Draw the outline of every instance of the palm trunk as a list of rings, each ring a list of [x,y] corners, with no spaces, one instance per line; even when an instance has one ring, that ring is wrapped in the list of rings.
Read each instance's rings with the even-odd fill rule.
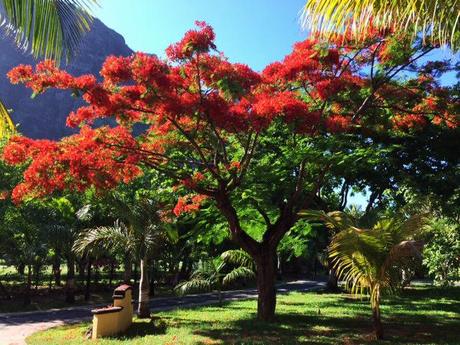
[[[58,252],[54,255],[52,269],[54,277],[55,285],[56,286],[61,286],[61,268],[60,270],[61,262],[61,258],[59,253]]]
[[[151,267],[151,271],[149,281],[150,281],[150,285],[149,290],[150,288],[149,295],[150,297],[154,297],[155,293],[155,269],[154,260],[152,260]]]
[[[329,270],[329,272],[327,284],[327,290],[331,292],[335,292],[338,291],[338,279],[337,274],[335,269],[331,267]]]
[[[41,280],[40,273],[41,269],[41,265],[40,264],[36,264],[32,267],[34,267],[35,283],[35,290],[38,290],[38,288],[40,284]]]
[[[223,299],[222,294],[221,288],[219,288],[218,293],[219,306],[222,306]]]
[[[87,274],[86,278],[85,297],[85,301],[89,301],[90,297],[90,293],[91,277],[91,264],[92,266],[91,260],[92,259],[88,258],[87,265]]]
[[[132,272],[132,263],[127,254],[124,260],[124,265],[123,280],[125,284],[130,284],[131,280]]]
[[[65,291],[66,295],[65,299],[67,303],[69,303],[73,304],[75,301],[75,265],[73,256],[69,256],[67,259],[67,265],[68,269],[67,273],[66,286]]]
[[[115,266],[115,262],[112,260],[110,264],[109,279],[109,288],[112,288],[112,285],[114,276]]]
[[[373,324],[375,335],[377,339],[383,339],[383,329],[381,321],[380,308],[380,291],[379,286],[375,286],[373,290],[371,298],[371,303],[373,320]]]
[[[32,282],[32,269],[31,265],[28,265],[27,268],[27,278],[25,290],[24,299],[24,305],[29,305],[31,302],[31,297],[30,297]]]
[[[149,296],[150,284],[148,276],[148,265],[147,256],[140,260],[140,272],[141,274],[139,284],[139,292],[138,315],[139,318],[149,318],[150,316]]]
[[[137,265],[138,264],[134,263],[133,276],[133,284],[136,285],[137,283]]]

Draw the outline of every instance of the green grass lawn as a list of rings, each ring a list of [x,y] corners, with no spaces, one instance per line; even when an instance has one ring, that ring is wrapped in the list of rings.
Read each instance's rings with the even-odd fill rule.
[[[373,340],[369,306],[366,300],[357,299],[345,294],[309,293],[295,293],[279,296],[277,307],[277,321],[270,324],[255,321],[256,301],[252,300],[228,303],[221,307],[215,306],[201,307],[158,313],[153,321],[136,320],[127,335],[104,339],[94,342],[84,339],[84,333],[89,328],[89,323],[59,327],[35,334],[27,339],[27,344],[35,345],[114,344],[152,345],[159,344],[246,344],[422,344],[460,344],[460,288],[440,289],[419,287],[406,290],[400,295],[384,301],[382,310],[386,337],[385,341],[377,342]]]

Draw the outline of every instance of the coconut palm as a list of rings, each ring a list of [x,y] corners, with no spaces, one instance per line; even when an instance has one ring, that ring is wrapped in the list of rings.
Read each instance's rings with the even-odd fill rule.
[[[150,288],[148,273],[148,261],[153,252],[165,239],[165,233],[160,226],[161,222],[158,213],[157,205],[150,199],[142,199],[132,205],[121,199],[113,199],[118,205],[120,220],[117,220],[113,226],[104,226],[92,228],[82,232],[78,237],[73,247],[75,252],[80,253],[87,251],[97,251],[103,249],[119,252],[129,255],[135,260],[140,261],[140,271],[139,292],[138,315],[141,318],[150,316],[149,296]]]
[[[381,219],[368,229],[354,226],[354,219],[342,212],[327,213],[315,211],[319,219],[323,220],[327,226],[338,231],[334,236],[329,247],[329,256],[337,272],[338,276],[346,282],[346,286],[354,293],[369,293],[375,333],[378,339],[383,338],[383,330],[381,322],[380,308],[381,294],[385,292],[391,292],[400,286],[402,269],[408,266],[412,258],[421,256],[423,242],[414,239],[416,235],[422,228],[424,221],[424,216],[419,215],[404,219],[396,217],[391,219]]]
[[[92,5],[97,3],[97,0],[0,0],[0,28],[4,34],[13,38],[19,48],[31,53],[36,57],[52,58],[58,62],[63,59],[67,60],[75,53],[83,35],[90,29],[91,18],[90,11]],[[0,138],[6,138],[15,132],[15,127],[3,103],[0,100]]]
[[[176,291],[180,294],[186,294],[192,292],[212,291],[215,288],[218,292],[219,304],[222,304],[222,288],[238,281],[242,281],[251,279],[255,277],[255,266],[253,260],[245,251],[239,250],[229,250],[214,258],[209,258],[204,260],[199,263],[199,267],[192,273],[190,280],[182,282],[175,287]],[[233,267],[228,271],[229,266]]]
[[[393,28],[398,31],[403,32],[412,31],[414,35],[421,34],[424,40],[428,35],[437,43],[450,45],[454,49],[458,49],[459,45],[460,35],[458,28],[460,15],[460,1],[456,0],[370,0],[355,0],[351,1],[335,0],[308,0],[303,10],[301,18],[303,27],[310,29],[313,34],[317,33],[328,38],[335,33],[350,30],[359,38],[366,34],[371,24],[379,28]]]

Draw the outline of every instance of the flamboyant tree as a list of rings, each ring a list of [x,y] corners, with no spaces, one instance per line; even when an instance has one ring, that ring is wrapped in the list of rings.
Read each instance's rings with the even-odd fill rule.
[[[4,152],[4,160],[14,164],[29,163],[22,182],[14,190],[12,196],[16,201],[47,195],[63,189],[82,190],[92,186],[101,191],[129,181],[140,175],[142,166],[153,168],[176,181],[179,192],[188,191],[178,201],[173,211],[175,215],[198,210],[202,202],[213,202],[227,221],[232,240],[252,256],[257,267],[258,317],[265,320],[273,319],[276,304],[275,275],[276,248],[283,237],[299,220],[298,211],[305,208],[320,207],[321,188],[331,163],[320,165],[322,159],[308,154],[311,140],[317,137],[349,134],[364,137],[377,137],[382,133],[410,133],[431,126],[456,127],[455,101],[436,81],[436,71],[449,66],[426,65],[404,79],[399,76],[410,69],[413,73],[416,61],[434,49],[418,44],[413,47],[402,38],[383,36],[376,31],[374,37],[354,44],[346,35],[326,44],[311,39],[295,44],[292,52],[281,61],[273,63],[259,73],[242,64],[232,63],[216,50],[212,27],[197,21],[198,29],[187,32],[182,40],[168,47],[165,60],[139,52],[129,57],[108,57],[101,70],[102,81],[91,75],[74,77],[59,69],[49,60],[35,66],[18,66],[8,74],[12,83],[24,83],[37,95],[49,88],[69,89],[89,103],[68,115],[67,124],[74,127],[80,126],[80,132],[59,141],[34,140],[19,136],[11,139]],[[265,232],[257,238],[251,235],[235,205],[244,199],[258,212],[265,225]],[[94,128],[93,121],[113,117],[118,125]],[[257,190],[267,188],[274,197],[268,202],[257,199]],[[271,174],[269,184],[265,183],[267,174]],[[334,155],[334,147],[325,154]]]

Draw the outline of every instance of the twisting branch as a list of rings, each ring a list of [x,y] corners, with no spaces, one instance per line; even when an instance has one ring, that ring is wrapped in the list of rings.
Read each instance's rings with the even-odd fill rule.
[[[268,227],[270,227],[272,225],[270,219],[268,215],[265,211],[260,205],[258,201],[254,198],[250,198],[249,200],[254,207],[260,214],[263,218],[267,226]]]

